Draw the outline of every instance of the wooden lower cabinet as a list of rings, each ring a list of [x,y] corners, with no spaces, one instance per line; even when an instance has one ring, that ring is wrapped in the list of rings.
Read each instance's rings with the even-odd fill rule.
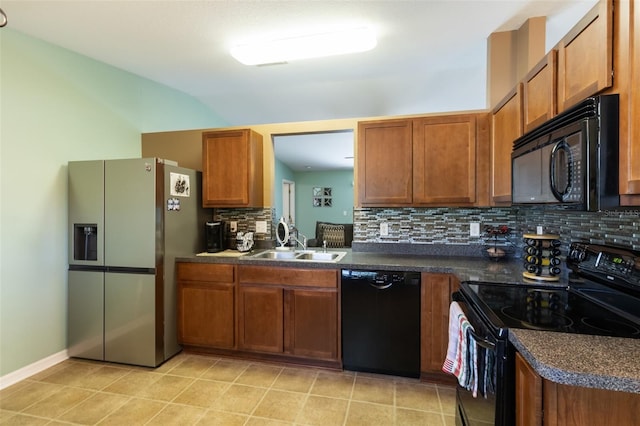
[[[177,289],[178,339],[180,344],[185,345],[231,349],[235,348],[235,266],[226,264],[179,263],[176,264],[177,276]]]
[[[515,397],[516,409],[516,426],[542,426],[542,379],[524,359],[519,353],[516,353],[515,371],[516,393]]]
[[[433,381],[449,382],[453,383],[456,378],[443,372],[442,367],[447,354],[448,336],[449,308],[452,300],[451,294],[459,288],[459,281],[456,276],[449,274],[422,273],[421,280],[422,289],[421,293],[421,377],[426,380]]]
[[[605,425],[628,426],[640,426],[640,394],[559,384],[542,378],[527,362],[523,357],[517,354],[516,359],[516,426],[542,425],[547,426],[600,426]]]
[[[283,353],[283,289],[279,287],[241,285],[239,289],[239,347],[246,350],[276,353]]]
[[[338,270],[326,270],[256,266],[250,265],[240,265],[239,270],[238,328],[240,349],[265,353],[278,354],[334,362],[340,362],[339,341],[338,286]]]
[[[335,360],[339,358],[338,349],[338,296],[337,289],[331,290],[293,289],[295,290],[285,290],[285,324],[289,327],[285,331],[284,351],[293,355],[321,359]]]

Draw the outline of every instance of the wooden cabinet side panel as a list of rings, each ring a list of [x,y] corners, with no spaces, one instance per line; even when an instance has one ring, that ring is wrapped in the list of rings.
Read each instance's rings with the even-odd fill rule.
[[[448,324],[449,308],[451,301],[451,294],[453,289],[450,274],[423,273],[421,277],[421,361],[421,372],[430,374],[437,373],[445,375],[441,369],[446,357],[448,342]]]
[[[640,3],[638,0],[629,3],[630,11],[630,45],[629,54],[630,78],[628,94],[629,96],[629,134],[627,139],[621,141],[621,151],[620,155],[621,167],[621,194],[640,196],[640,120],[637,118],[640,117]],[[640,205],[640,197],[636,197],[635,201],[627,204],[636,205]]]
[[[310,357],[315,359],[338,360],[338,295],[337,290],[302,290],[285,290],[285,352],[298,356]]]
[[[516,389],[515,401],[516,405],[516,426],[542,426],[542,379],[519,353],[516,353],[515,369]]]
[[[413,148],[413,198],[414,204],[431,204],[438,205],[473,204],[476,200],[476,115],[471,115],[450,116],[418,119],[413,120],[414,131]]]
[[[551,50],[542,61],[531,70],[523,80],[523,125],[525,133],[531,130],[550,119],[556,114],[557,90],[557,50]]]
[[[358,127],[357,158],[358,200],[360,205],[404,205],[412,203],[411,158],[412,128],[410,120],[384,120],[372,122],[359,122]]]
[[[560,43],[560,48],[558,58],[558,108],[559,112],[564,110],[585,98],[599,92],[612,85],[613,43],[613,0],[601,0],[598,4],[578,23]]]
[[[491,200],[493,205],[511,205],[511,155],[513,147],[513,141],[522,135],[522,94],[521,83],[496,107],[498,108],[492,112],[492,131],[491,152],[490,156],[491,160]]]
[[[238,338],[239,348],[262,352],[281,353],[283,349],[283,289],[266,286],[246,286],[241,283],[239,287]]]
[[[490,190],[490,178],[491,169],[490,162],[491,140],[491,114],[487,113],[477,114],[476,121],[476,152],[475,197],[476,195],[474,206],[481,207],[486,207],[491,205]]]
[[[249,199],[248,206],[253,207],[262,207],[264,204],[264,168],[263,159],[264,155],[263,136],[253,131],[249,131],[249,156],[246,160],[247,164],[248,194]]]
[[[545,426],[598,426],[605,425],[628,426],[640,426],[640,418],[638,412],[640,405],[640,394],[581,387],[564,385],[550,382],[545,380],[543,385],[544,399],[544,415],[543,422]]]

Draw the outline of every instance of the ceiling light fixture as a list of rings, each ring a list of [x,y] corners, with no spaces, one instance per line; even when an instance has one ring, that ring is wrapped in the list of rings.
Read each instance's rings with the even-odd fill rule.
[[[371,29],[364,27],[345,29],[332,32],[317,33],[285,38],[254,42],[235,46],[231,48],[231,55],[240,62],[246,65],[260,65],[280,63],[303,59],[331,56],[368,51],[374,48],[377,43],[375,35]]]

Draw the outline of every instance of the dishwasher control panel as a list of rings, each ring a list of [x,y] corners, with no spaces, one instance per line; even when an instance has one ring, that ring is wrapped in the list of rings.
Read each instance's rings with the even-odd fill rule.
[[[342,270],[342,279],[357,280],[365,281],[372,284],[379,285],[406,284],[420,284],[420,272],[408,272],[388,271],[380,270],[376,271],[366,270]]]

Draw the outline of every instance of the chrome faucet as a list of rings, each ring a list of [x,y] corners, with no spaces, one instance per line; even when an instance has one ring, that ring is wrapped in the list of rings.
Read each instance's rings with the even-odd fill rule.
[[[298,244],[301,245],[303,250],[307,251],[307,237],[298,231],[298,229],[293,226],[291,231],[295,231],[289,236]],[[302,241],[301,241],[297,238],[300,236],[302,237]]]

